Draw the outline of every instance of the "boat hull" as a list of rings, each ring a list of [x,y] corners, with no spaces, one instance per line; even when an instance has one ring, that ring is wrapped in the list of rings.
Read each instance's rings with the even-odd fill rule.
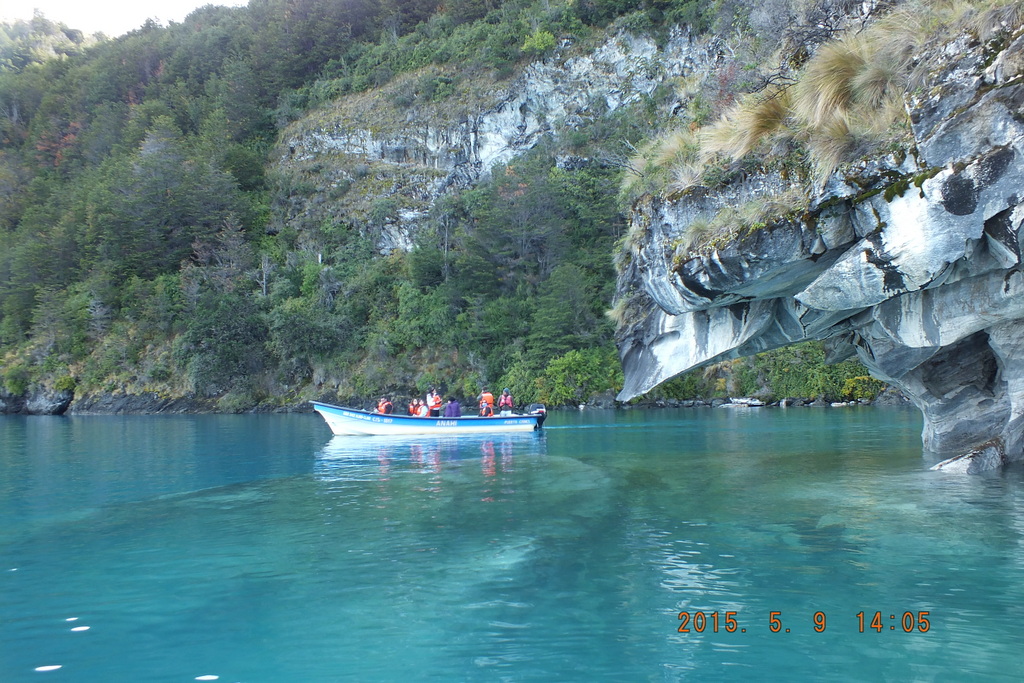
[[[402,435],[425,434],[477,434],[533,431],[539,429],[543,421],[544,415],[520,415],[487,417],[467,416],[456,418],[433,418],[374,413],[317,402],[312,402],[315,411],[323,417],[335,435]]]

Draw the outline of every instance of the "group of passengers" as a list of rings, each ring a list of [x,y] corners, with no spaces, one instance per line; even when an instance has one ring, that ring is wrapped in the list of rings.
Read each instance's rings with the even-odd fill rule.
[[[408,414],[411,416],[424,417],[440,417],[441,413],[442,399],[432,386],[427,394],[425,399],[413,398],[408,407]],[[449,405],[454,400],[449,399]]]
[[[432,387],[427,393],[425,399],[413,398],[408,407],[408,415],[418,417],[441,417],[442,401],[441,395]],[[476,399],[481,417],[490,417],[495,415],[495,397],[485,386],[481,393]],[[509,389],[505,388],[497,401],[497,409],[500,415],[504,416],[511,415],[514,407],[514,401]],[[462,417],[461,405],[456,398],[450,397],[444,407],[444,418]],[[381,396],[374,413],[390,414],[394,412],[394,405],[387,396]]]
[[[490,417],[495,415],[495,398],[486,385],[476,400],[479,407],[479,415],[482,417]],[[505,388],[502,392],[497,401],[497,406],[498,414],[502,416],[507,416],[511,415],[515,405],[509,389]]]

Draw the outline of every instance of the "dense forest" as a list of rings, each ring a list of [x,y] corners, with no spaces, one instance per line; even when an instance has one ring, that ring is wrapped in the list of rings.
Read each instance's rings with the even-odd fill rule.
[[[438,385],[445,394],[475,396],[482,385],[511,388],[521,402],[573,405],[619,388],[621,377],[608,310],[613,305],[615,244],[623,238],[636,171],[628,157],[665,128],[708,120],[763,79],[756,65],[776,50],[786,15],[805,5],[827,16],[851,2],[777,0],[760,9],[729,0],[253,0],[245,8],[204,7],[167,28],[151,22],[114,40],[92,37],[44,17],[0,27],[0,352],[3,390],[15,396],[35,387],[86,394],[115,393],[202,397],[222,411],[293,405],[317,396],[361,401],[384,392],[406,397]],[[499,82],[567,44],[584,46],[609,30],[638,30],[663,38],[674,25],[694,33],[746,34],[736,67],[714,92],[695,97],[670,82],[639,103],[559,135],[553,135],[470,189],[447,196],[422,220],[410,249],[379,249],[379,223],[399,208],[384,198],[314,227],[289,220],[288,203],[300,188],[270,162],[285,127],[338,99],[377,91],[402,79],[413,87],[391,90],[393,107],[420,101],[442,103],[463,85],[453,79]],[[660,396],[680,398],[740,395],[865,398],[880,389],[853,360],[829,367],[820,346],[812,344],[694,371],[659,388]]]

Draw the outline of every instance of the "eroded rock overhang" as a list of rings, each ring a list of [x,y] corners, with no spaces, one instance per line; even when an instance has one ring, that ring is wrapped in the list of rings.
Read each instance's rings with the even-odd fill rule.
[[[811,339],[824,339],[835,360],[856,354],[875,376],[901,388],[924,415],[923,443],[926,451],[956,456],[941,467],[970,473],[1024,458],[1024,275],[1021,271],[1021,243],[1024,226],[1024,73],[1024,37],[1009,41],[995,59],[961,45],[943,51],[950,57],[907,102],[916,146],[907,153],[874,160],[833,175],[798,217],[753,231],[719,248],[697,253],[676,253],[689,223],[727,206],[786,191],[787,181],[769,174],[719,192],[691,191],[678,198],[646,197],[637,203],[632,220],[636,238],[621,262],[618,294],[623,315],[617,338],[626,378],[619,400],[628,400],[689,369]]]

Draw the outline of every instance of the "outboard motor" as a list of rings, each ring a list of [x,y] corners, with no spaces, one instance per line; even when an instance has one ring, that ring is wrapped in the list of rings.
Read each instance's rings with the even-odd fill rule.
[[[526,406],[525,413],[529,415],[535,415],[539,416],[538,425],[537,423],[538,428],[543,426],[543,424],[546,418],[546,408],[543,404],[537,403],[533,403]]]

